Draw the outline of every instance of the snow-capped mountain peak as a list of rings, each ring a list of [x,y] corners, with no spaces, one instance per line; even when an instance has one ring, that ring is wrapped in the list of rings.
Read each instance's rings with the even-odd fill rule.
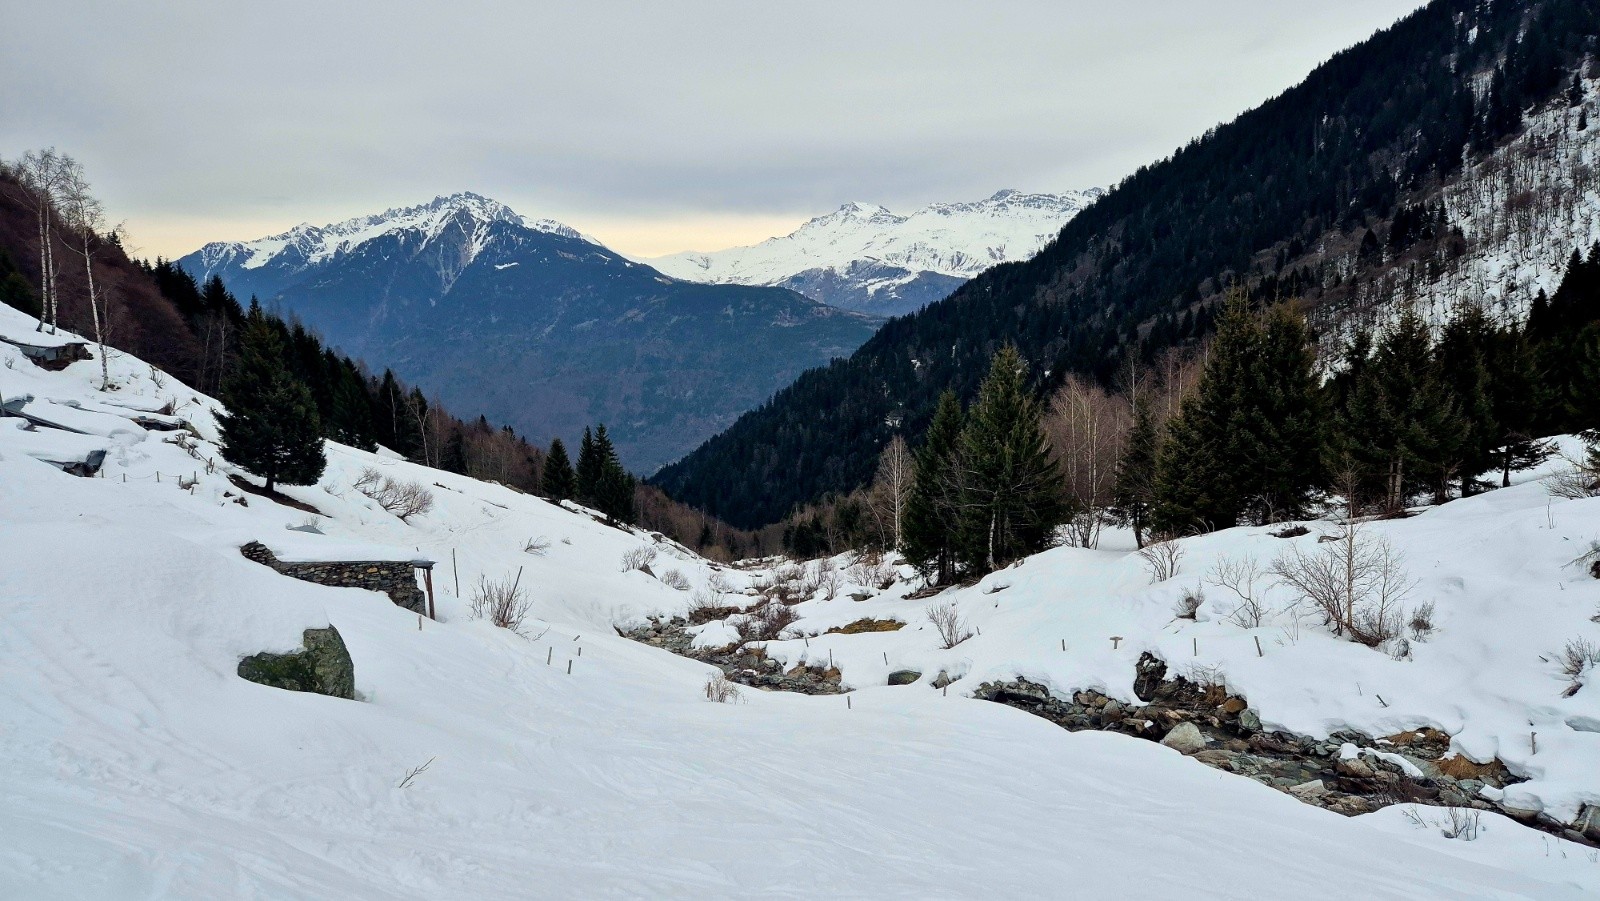
[[[470,191],[438,196],[423,204],[393,208],[377,213],[320,226],[305,222],[279,234],[243,242],[212,242],[195,253],[207,275],[231,264],[247,270],[274,264],[299,270],[351,251],[376,238],[407,232],[420,238],[419,247],[428,245],[454,226],[468,238],[468,261],[481,249],[486,227],[499,222],[571,238],[589,240],[574,229],[554,220],[526,218],[501,202]]]
[[[998,263],[1024,259],[1036,253],[1071,218],[1105,192],[1098,188],[1059,194],[1027,193],[1007,188],[979,201],[931,204],[903,216],[875,203],[851,202],[809,220],[789,234],[770,238],[755,245],[712,252],[689,252],[642,260],[671,276],[691,281],[785,286],[836,306],[881,313],[904,313],[947,294],[965,280]]]

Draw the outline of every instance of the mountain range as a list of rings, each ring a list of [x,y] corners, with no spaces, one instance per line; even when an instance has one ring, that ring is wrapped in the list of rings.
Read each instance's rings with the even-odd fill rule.
[[[851,202],[828,214],[813,218],[792,233],[753,245],[712,252],[686,252],[641,260],[668,275],[694,282],[782,286],[836,307],[889,316],[910,313],[944,297],[989,266],[1030,258],[1076,214],[1105,193],[1100,188],[1056,194],[1024,193],[1008,189],[976,202],[930,204],[907,215],[898,215],[879,205]]]
[[[176,262],[199,280],[219,275],[234,293],[297,317],[348,354],[388,368],[454,407],[478,411],[538,441],[573,436],[591,422],[608,423],[622,460],[635,470],[650,471],[679,456],[806,370],[854,350],[881,322],[873,316],[837,309],[781,287],[706,285],[678,280],[625,258],[559,222],[523,217],[504,204],[473,193],[457,193],[419,204],[323,226],[304,225],[255,241],[210,243]]]
[[[1326,359],[1356,327],[1382,326],[1400,303],[1422,303],[1436,321],[1450,303],[1474,302],[1500,318],[1521,316],[1538,287],[1549,287],[1572,249],[1588,246],[1597,232],[1595,167],[1600,130],[1590,126],[1598,83],[1586,71],[1600,31],[1600,8],[1590,0],[1545,0],[1488,4],[1475,0],[1436,0],[1316,68],[1300,83],[1133,173],[1064,225],[1058,236],[1027,261],[995,265],[920,312],[891,320],[852,356],[806,375],[653,479],[668,494],[748,528],[778,521],[802,503],[860,488],[872,478],[880,452],[898,433],[915,443],[947,388],[970,400],[998,347],[1013,343],[1028,360],[1035,388],[1045,392],[1073,372],[1109,381],[1121,365],[1202,340],[1226,295],[1241,290],[1258,306],[1294,298],[1305,308]]]

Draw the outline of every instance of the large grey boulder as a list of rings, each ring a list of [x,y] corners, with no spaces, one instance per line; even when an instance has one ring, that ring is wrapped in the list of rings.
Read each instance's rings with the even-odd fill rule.
[[[303,649],[285,654],[265,652],[246,657],[238,664],[238,675],[249,681],[286,690],[310,692],[348,699],[355,697],[352,659],[337,629],[330,627],[306,629],[303,634]]]
[[[1189,722],[1184,722],[1176,726],[1162,739],[1161,744],[1174,749],[1185,755],[1193,754],[1204,749],[1206,745],[1206,739],[1197,726]]]
[[[908,685],[914,683],[920,679],[923,673],[911,670],[897,670],[889,674],[887,680],[887,684],[892,686],[899,685]]]

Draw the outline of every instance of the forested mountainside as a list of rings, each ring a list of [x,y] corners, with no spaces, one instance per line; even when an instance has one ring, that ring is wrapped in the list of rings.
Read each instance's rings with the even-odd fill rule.
[[[1208,333],[1225,290],[1245,289],[1257,304],[1286,297],[1306,300],[1323,335],[1338,331],[1341,314],[1378,315],[1369,287],[1381,283],[1392,300],[1397,271],[1418,283],[1447,269],[1436,262],[1463,254],[1463,231],[1441,194],[1523,134],[1526,117],[1558,106],[1576,111],[1566,128],[1585,130],[1592,98],[1582,77],[1600,31],[1598,0],[1531,0],[1521,3],[1438,0],[1316,68],[1302,83],[1137,172],[1077,216],[1034,259],[993,268],[917,314],[891,321],[853,355],[807,374],[652,480],[674,495],[747,527],[777,520],[797,504],[867,482],[881,450],[894,434],[921,435],[943,389],[971,398],[995,350],[1015,343],[1042,384],[1076,371],[1107,379],[1130,355],[1145,358]]]
[[[177,262],[200,280],[219,274],[234,290],[301,318],[337,348],[383,364],[454,406],[476,409],[541,441],[575,438],[584,426],[600,421],[609,425],[623,463],[647,473],[685,453],[807,369],[851,352],[869,337],[881,319],[830,307],[783,288],[685,283],[628,260],[559,223],[526,218],[490,198],[462,193],[325,226],[304,226],[253,242],[209,244]]]

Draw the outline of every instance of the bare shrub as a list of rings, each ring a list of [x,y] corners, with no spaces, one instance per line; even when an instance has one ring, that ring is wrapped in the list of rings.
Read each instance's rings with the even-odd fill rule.
[[[708,676],[705,688],[705,695],[708,700],[717,703],[737,703],[741,697],[741,692],[735,684],[726,678],[725,674],[719,672]]]
[[[1552,496],[1570,499],[1579,499],[1600,496],[1600,474],[1583,462],[1566,456],[1565,461],[1567,465],[1559,469],[1544,479],[1546,489]]]
[[[821,592],[824,600],[831,601],[837,597],[844,584],[844,577],[834,564],[830,561],[823,561],[817,580],[817,590]]]
[[[541,535],[529,539],[523,548],[524,552],[537,556],[544,556],[552,544],[549,539]]]
[[[646,545],[642,545],[625,552],[621,558],[621,571],[626,572],[645,569],[656,559],[657,553],[656,548]]]
[[[1183,675],[1189,681],[1202,688],[1226,691],[1227,684],[1224,672],[1220,666],[1196,663],[1191,663],[1184,668]]]
[[[675,570],[665,570],[658,578],[665,585],[676,590],[682,591],[686,591],[690,590],[691,586],[690,580],[681,571]]]
[[[1426,641],[1436,629],[1433,620],[1435,609],[1435,604],[1432,600],[1419,604],[1413,608],[1410,615],[1409,625],[1414,641]]]
[[[730,617],[727,622],[735,628],[741,642],[775,640],[783,637],[783,632],[799,618],[792,608],[780,602],[770,601],[760,607],[739,617]]]
[[[1265,572],[1253,555],[1235,558],[1223,556],[1207,574],[1206,580],[1209,584],[1229,591],[1236,598],[1236,603],[1229,617],[1230,621],[1242,628],[1259,628],[1271,614],[1264,601],[1261,583]]]
[[[898,575],[894,567],[885,560],[882,555],[875,552],[869,552],[861,555],[857,562],[848,569],[851,580],[860,585],[885,590],[892,587]]]
[[[1564,698],[1572,696],[1582,687],[1582,678],[1589,669],[1600,663],[1600,647],[1585,638],[1570,639],[1562,650],[1554,655],[1562,674],[1572,683],[1563,694]]]
[[[708,588],[717,595],[724,595],[730,593],[733,589],[731,583],[725,573],[719,570],[714,570],[710,575],[707,582]]]
[[[786,605],[793,605],[808,598],[804,590],[804,572],[799,566],[787,565],[773,572],[770,581],[764,592],[768,597]]]
[[[1179,570],[1184,551],[1176,541],[1169,539],[1150,544],[1138,551],[1139,556],[1145,561],[1145,565],[1151,576],[1152,584],[1163,582],[1175,576]]]
[[[1198,611],[1204,602],[1204,593],[1198,589],[1186,591],[1174,604],[1174,616],[1179,619],[1195,619]]]
[[[954,604],[948,601],[931,605],[926,610],[926,617],[936,628],[942,642],[942,648],[947,649],[953,648],[972,635]]]
[[[1474,808],[1446,807],[1447,824],[1441,827],[1441,832],[1447,839],[1459,839],[1465,841],[1472,841],[1477,839],[1481,824],[1481,812]]]
[[[1404,571],[1400,555],[1384,537],[1369,537],[1358,525],[1350,524],[1341,535],[1324,537],[1309,553],[1296,543],[1273,563],[1272,571],[1282,584],[1298,593],[1301,605],[1322,616],[1323,623],[1333,629],[1335,635],[1344,636],[1373,648],[1401,635],[1406,616],[1401,604],[1416,583]]]
[[[494,581],[481,575],[470,602],[470,609],[475,618],[487,620],[498,627],[522,634],[522,626],[531,606],[531,600],[520,587],[520,572],[518,578]]]
[[[411,517],[427,513],[434,507],[434,494],[422,483],[394,480],[371,467],[364,469],[354,483],[356,489],[377,503],[386,511],[396,516],[404,522],[408,522]]]

